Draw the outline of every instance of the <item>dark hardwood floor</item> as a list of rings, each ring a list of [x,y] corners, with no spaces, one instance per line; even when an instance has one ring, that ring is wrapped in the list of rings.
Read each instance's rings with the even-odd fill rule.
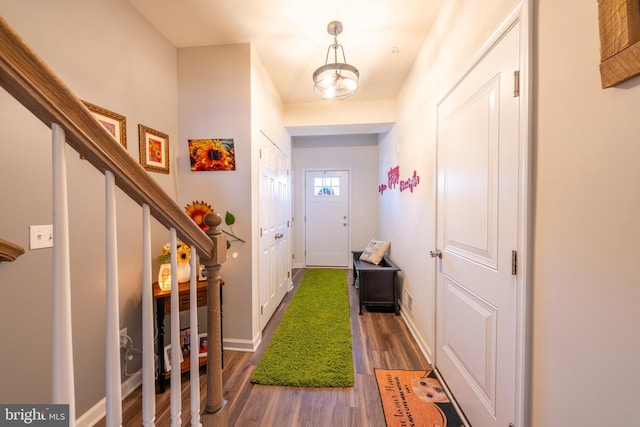
[[[351,270],[345,270],[349,286],[355,385],[351,388],[303,388],[254,385],[250,381],[250,377],[291,299],[304,273],[304,269],[296,269],[293,276],[294,290],[288,293],[263,332],[263,339],[256,353],[231,351],[225,351],[223,377],[225,406],[215,414],[202,414],[201,421],[204,427],[295,426],[329,426],[333,427],[386,426],[374,374],[374,368],[393,369],[426,369],[428,364],[408,330],[401,317],[388,312],[368,312],[358,316],[357,290],[352,286]],[[123,426],[142,426],[141,414],[140,388],[123,401]],[[170,426],[169,387],[166,392],[156,396],[156,426]],[[182,426],[190,426],[189,376],[185,373],[183,380]],[[200,375],[201,393],[203,397],[202,409],[206,395],[206,378],[203,370]],[[105,425],[103,420],[97,426]]]

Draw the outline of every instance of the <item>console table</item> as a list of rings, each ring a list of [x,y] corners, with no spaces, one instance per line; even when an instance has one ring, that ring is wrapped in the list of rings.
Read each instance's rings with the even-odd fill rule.
[[[164,325],[165,315],[171,315],[171,290],[161,290],[158,283],[154,282],[153,286],[154,298],[156,305],[156,319],[158,330],[158,337],[156,355],[158,359],[158,368],[157,385],[159,394],[165,392],[165,381],[170,378],[171,372],[165,372],[164,353],[165,342],[164,337]],[[179,311],[189,310],[190,306],[190,282],[178,283],[179,295]],[[207,292],[208,286],[207,281],[199,281],[196,288],[197,292],[197,307],[202,307],[208,305]],[[181,374],[190,370],[190,361],[186,357],[181,366]],[[198,336],[192,336],[191,351],[198,351]],[[200,366],[206,365],[207,359],[205,358],[200,358]],[[221,278],[220,296],[222,305],[222,286],[224,282]]]

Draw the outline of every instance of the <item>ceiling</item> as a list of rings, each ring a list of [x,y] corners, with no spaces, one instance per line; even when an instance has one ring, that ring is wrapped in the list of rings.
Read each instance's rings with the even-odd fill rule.
[[[444,0],[325,0],[321,1],[301,0],[128,0],[131,4],[176,47],[188,47],[248,43],[252,44],[285,104],[292,103],[315,102],[320,99],[313,93],[312,75],[316,68],[324,64],[327,49],[334,39],[327,32],[327,24],[336,19],[343,23],[344,29],[337,39],[343,46],[348,63],[360,70],[360,90],[351,99],[395,98],[419,51]]]

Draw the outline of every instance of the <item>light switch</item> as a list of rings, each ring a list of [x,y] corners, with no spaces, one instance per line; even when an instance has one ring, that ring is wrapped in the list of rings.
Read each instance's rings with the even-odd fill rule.
[[[35,225],[30,227],[30,249],[37,249],[44,248],[53,247],[53,225]]]

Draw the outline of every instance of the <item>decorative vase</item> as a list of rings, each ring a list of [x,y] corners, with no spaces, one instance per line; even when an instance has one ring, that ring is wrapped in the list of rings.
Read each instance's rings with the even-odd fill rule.
[[[190,279],[191,271],[190,264],[188,263],[178,263],[177,266],[177,272],[178,282],[181,283],[188,282]]]

